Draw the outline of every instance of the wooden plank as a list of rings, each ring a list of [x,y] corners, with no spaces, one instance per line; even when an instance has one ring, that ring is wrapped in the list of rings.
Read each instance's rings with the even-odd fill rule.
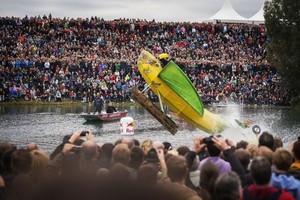
[[[174,135],[177,131],[178,125],[177,127],[176,123],[163,112],[150,100],[144,95],[143,95],[141,91],[135,87],[132,87],[131,90],[131,97],[136,101],[143,107],[153,116],[172,134]]]

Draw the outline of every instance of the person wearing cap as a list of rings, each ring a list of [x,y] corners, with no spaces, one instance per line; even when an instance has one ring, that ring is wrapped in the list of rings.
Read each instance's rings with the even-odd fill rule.
[[[162,67],[163,67],[168,64],[169,60],[170,62],[169,57],[169,55],[167,53],[163,53],[159,55],[158,58],[161,62],[162,63]]]

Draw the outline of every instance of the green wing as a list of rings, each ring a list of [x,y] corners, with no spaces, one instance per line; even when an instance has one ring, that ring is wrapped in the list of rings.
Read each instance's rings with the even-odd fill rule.
[[[248,127],[242,122],[236,119],[235,118],[235,122],[241,127],[245,129],[246,128]]]
[[[160,79],[162,80],[175,92],[188,104],[198,113],[199,113],[202,117],[204,113],[204,109],[200,98],[196,90],[190,80],[182,70],[172,61],[170,61],[163,69],[159,74]]]

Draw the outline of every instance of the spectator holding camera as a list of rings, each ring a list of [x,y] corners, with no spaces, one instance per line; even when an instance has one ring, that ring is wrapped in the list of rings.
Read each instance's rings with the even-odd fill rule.
[[[232,171],[231,170],[231,164],[220,157],[221,155],[222,150],[226,150],[231,148],[229,146],[225,144],[220,142],[221,141],[212,136],[209,137],[207,137],[202,140],[201,143],[206,145],[206,148],[209,154],[210,155],[206,158],[200,161],[200,163],[198,169],[201,171],[203,165],[208,162],[211,162],[217,166],[221,174]]]
[[[91,175],[94,175],[100,167],[102,167],[98,156],[99,156],[98,146],[97,145],[94,141],[90,140],[86,140],[86,141],[82,143],[81,153],[80,155],[79,166],[81,171],[87,173]]]
[[[205,146],[205,144],[201,144],[202,137],[200,136],[196,136],[193,141],[193,146],[191,150],[187,150],[187,154],[186,152],[184,156],[186,158],[188,166],[189,172],[186,178],[186,182],[185,184],[192,189],[197,190],[198,186],[199,188],[200,178],[200,171],[198,168],[200,162],[199,157],[200,152],[204,150]]]
[[[71,156],[75,158],[78,158],[78,169],[79,167],[79,158],[81,158],[81,163],[80,165],[83,170],[87,165],[88,160],[93,161],[91,160],[95,160],[97,155],[95,150],[97,146],[95,146],[93,141],[94,137],[90,131],[86,131],[76,130],[71,136],[68,140],[63,142],[62,144],[63,146],[61,151],[56,153],[56,154],[51,163],[51,167],[52,166],[57,169],[60,170],[66,157],[70,157]],[[81,137],[85,137],[87,139],[85,140],[81,139]]]
[[[236,155],[235,152],[235,150],[233,142],[229,139],[224,140],[223,138],[219,137],[213,137],[212,139],[216,146],[223,152],[223,156],[226,161],[230,163],[232,171],[236,172],[240,176],[245,174],[246,172],[240,161]]]

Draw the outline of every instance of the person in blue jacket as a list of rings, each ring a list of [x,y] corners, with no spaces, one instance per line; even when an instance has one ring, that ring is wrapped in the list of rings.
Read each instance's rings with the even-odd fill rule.
[[[293,196],[296,200],[300,200],[300,181],[296,179],[292,174],[287,173],[293,161],[293,158],[291,153],[287,150],[283,148],[278,148],[275,152],[273,156],[273,163],[276,168],[274,172],[272,174],[271,181],[271,185],[285,190]]]

